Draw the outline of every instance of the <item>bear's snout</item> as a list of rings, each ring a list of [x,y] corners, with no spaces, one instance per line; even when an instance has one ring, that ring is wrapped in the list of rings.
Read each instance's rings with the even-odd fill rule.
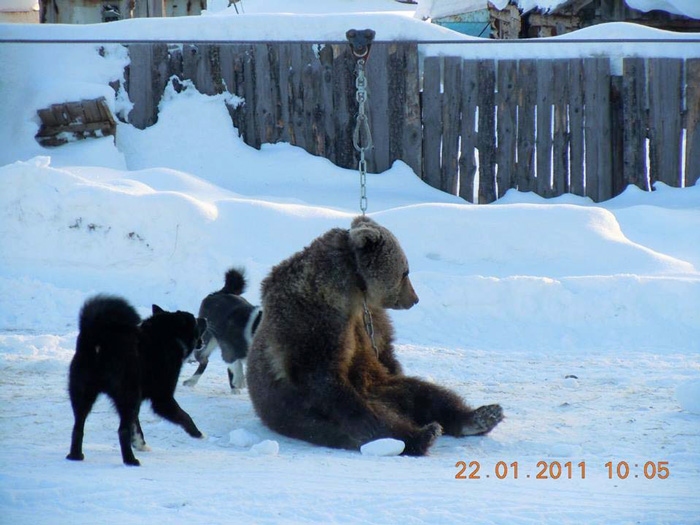
[[[406,277],[398,300],[396,304],[395,309],[409,309],[419,302],[419,299],[414,289],[410,280]]]

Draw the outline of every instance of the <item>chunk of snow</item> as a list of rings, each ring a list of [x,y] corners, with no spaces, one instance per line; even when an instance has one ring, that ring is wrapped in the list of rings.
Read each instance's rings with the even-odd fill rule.
[[[277,441],[271,440],[266,440],[251,447],[250,452],[252,455],[265,456],[274,456],[278,455],[279,451],[279,445]]]
[[[405,448],[405,444],[403,441],[391,438],[384,438],[369,442],[362,446],[360,450],[363,455],[370,456],[396,456],[401,454]]]
[[[240,447],[249,447],[256,444],[260,443],[261,440],[259,436],[254,433],[242,428],[233,430],[229,434],[229,438],[230,444]]]
[[[572,377],[568,377],[563,380],[562,385],[564,388],[573,389],[578,389],[579,387],[579,382],[577,378]]]

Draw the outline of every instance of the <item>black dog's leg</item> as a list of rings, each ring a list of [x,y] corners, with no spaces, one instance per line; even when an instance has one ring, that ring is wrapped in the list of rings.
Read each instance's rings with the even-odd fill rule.
[[[120,423],[118,431],[120,445],[122,457],[124,464],[131,466],[139,466],[140,462],[135,457],[131,446],[132,436],[132,428],[137,425],[138,411],[138,403],[134,407],[132,403],[115,403],[120,417]]]
[[[138,415],[137,415],[132,426],[132,434],[131,439],[132,447],[140,451],[150,451],[150,447],[148,447],[145,441],[144,435],[141,427],[140,422]]]
[[[84,390],[77,393],[72,387],[70,393],[72,407],[75,421],[72,433],[71,447],[70,452],[66,457],[68,460],[81,461],[84,459],[82,448],[85,421],[98,395],[98,391],[88,391]]]
[[[152,398],[152,407],[155,413],[180,426],[190,435],[197,438],[202,438],[203,436],[196,426],[191,418],[178,404],[174,398]]]

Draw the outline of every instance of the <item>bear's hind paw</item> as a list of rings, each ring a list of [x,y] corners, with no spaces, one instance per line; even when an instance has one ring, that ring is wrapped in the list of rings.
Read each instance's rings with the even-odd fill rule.
[[[502,421],[504,417],[502,409],[500,405],[495,404],[482,406],[476,409],[470,414],[469,421],[462,427],[462,436],[477,435],[482,435],[489,432]]]

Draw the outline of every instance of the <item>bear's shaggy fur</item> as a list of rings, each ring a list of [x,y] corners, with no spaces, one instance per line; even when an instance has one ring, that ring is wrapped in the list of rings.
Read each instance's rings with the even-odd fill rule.
[[[391,437],[405,441],[404,455],[423,455],[441,433],[458,436],[488,433],[503,417],[500,405],[491,405],[472,410],[453,392],[422,380],[404,376],[393,350],[393,328],[385,309],[407,309],[419,302],[408,276],[408,263],[398,241],[391,232],[367,217],[357,217],[349,230],[335,228],[320,236],[310,245],[273,268],[262,284],[262,306],[265,314],[251,346],[248,370],[249,391],[256,411],[266,425],[284,435],[331,447],[353,449],[378,438]],[[363,316],[366,307],[371,315],[374,344],[368,333]]]

